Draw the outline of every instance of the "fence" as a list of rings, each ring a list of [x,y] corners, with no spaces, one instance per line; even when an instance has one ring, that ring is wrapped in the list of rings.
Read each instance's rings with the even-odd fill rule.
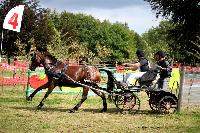
[[[14,85],[23,85],[25,90],[25,88],[28,80],[27,76],[28,64],[28,63],[21,62],[17,61],[14,62],[10,65],[2,61],[0,64],[0,84],[3,91],[4,87],[5,86],[12,85],[16,86]]]
[[[190,67],[184,67],[183,71],[183,75],[182,79],[183,77],[182,89],[181,87],[182,91],[182,104],[185,106],[196,105],[200,105],[200,68]]]

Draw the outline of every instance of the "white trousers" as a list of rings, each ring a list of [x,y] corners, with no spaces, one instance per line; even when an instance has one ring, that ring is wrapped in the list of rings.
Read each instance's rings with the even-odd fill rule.
[[[142,77],[143,74],[147,72],[130,72],[125,75],[124,80],[128,85],[133,84],[135,84],[131,82],[135,79],[139,79],[138,78]]]

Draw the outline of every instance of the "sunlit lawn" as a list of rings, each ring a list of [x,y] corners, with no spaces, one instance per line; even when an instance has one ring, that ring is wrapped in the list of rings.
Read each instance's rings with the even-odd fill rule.
[[[25,93],[19,85],[15,87],[7,87],[0,90],[0,132],[11,133],[19,132],[34,133],[49,132],[47,133],[64,132],[93,132],[97,133],[102,132],[112,132],[116,133],[121,132],[161,132],[159,133],[168,132],[175,132],[173,133],[182,132],[200,132],[200,107],[196,107],[186,108],[180,113],[169,115],[162,115],[152,112],[148,106],[147,100],[147,96],[143,92],[139,94],[141,100],[141,110],[136,114],[128,114],[124,115],[119,112],[113,103],[109,102],[108,105],[108,113],[100,113],[102,106],[102,100],[98,97],[89,97],[86,101],[81,107],[80,110],[75,113],[70,114],[68,111],[70,109],[79,101],[81,95],[51,94],[45,104],[45,107],[41,110],[37,110],[36,106],[42,98],[43,94],[36,95],[32,102],[27,102],[25,99]]]

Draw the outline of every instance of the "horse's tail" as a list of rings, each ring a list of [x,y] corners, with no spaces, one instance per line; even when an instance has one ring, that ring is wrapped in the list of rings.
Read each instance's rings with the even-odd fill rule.
[[[100,71],[106,72],[107,76],[108,74],[107,88],[107,92],[109,93],[113,90],[114,86],[115,79],[112,72],[106,69],[100,68],[99,71],[102,72]]]

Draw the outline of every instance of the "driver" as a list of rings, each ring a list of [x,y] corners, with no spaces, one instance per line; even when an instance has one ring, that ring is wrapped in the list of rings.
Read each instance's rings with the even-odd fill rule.
[[[141,77],[145,72],[146,74],[146,71],[148,71],[150,67],[149,61],[145,58],[145,55],[143,50],[138,50],[137,49],[136,54],[138,58],[138,61],[137,62],[132,64],[130,63],[126,63],[122,64],[126,67],[130,67],[128,68],[134,71],[138,69],[139,69],[139,72],[130,72],[124,77],[124,81],[129,85],[133,84],[132,83],[132,79],[137,79]]]

